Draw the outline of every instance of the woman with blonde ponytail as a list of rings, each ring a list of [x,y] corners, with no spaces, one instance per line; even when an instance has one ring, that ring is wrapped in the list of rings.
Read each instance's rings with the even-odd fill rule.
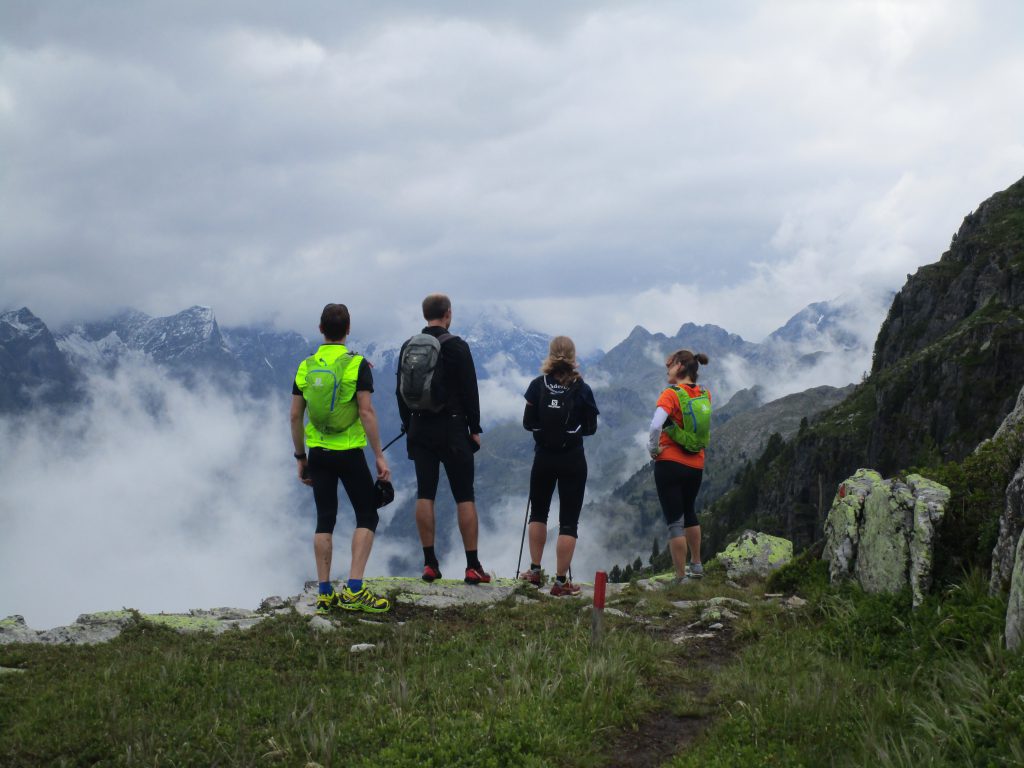
[[[655,462],[654,472],[656,488],[668,528],[669,546],[677,579],[701,578],[703,574],[701,555],[701,531],[695,509],[695,501],[700,488],[705,461],[704,447],[699,447],[708,440],[708,424],[703,421],[703,435],[697,438],[694,432],[698,420],[691,404],[695,404],[710,417],[710,392],[697,385],[699,367],[708,363],[707,354],[677,350],[666,359],[667,388],[660,394],[650,426],[648,449]],[[688,448],[673,438],[684,433],[684,426],[690,430]],[[688,404],[685,420],[683,409],[684,401]],[[691,564],[687,568],[687,554]]]
[[[553,596],[569,596],[579,594],[580,588],[567,579],[576,543],[579,516],[582,509],[587,471],[582,437],[596,432],[598,411],[592,390],[583,380],[578,370],[574,344],[568,336],[557,336],[550,341],[548,355],[541,367],[542,375],[532,380],[525,394],[523,427],[534,434],[535,452],[530,482],[529,548],[531,560],[530,568],[519,575],[521,579],[539,586],[542,582],[541,561],[546,540],[548,515],[556,484],[559,492],[559,533],[556,545],[556,579],[550,590]]]

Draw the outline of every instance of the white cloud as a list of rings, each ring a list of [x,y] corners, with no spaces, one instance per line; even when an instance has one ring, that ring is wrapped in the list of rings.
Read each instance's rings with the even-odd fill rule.
[[[490,425],[511,421],[516,422],[521,420],[525,403],[524,394],[533,376],[519,370],[515,362],[511,357],[499,353],[483,363],[483,368],[488,372],[488,378],[478,381],[480,401],[486,404],[486,423],[482,425],[485,429]]]
[[[227,325],[269,318],[284,327],[307,330],[309,307],[340,299],[381,336],[401,336],[408,321],[398,313],[438,286],[458,300],[483,299],[532,309],[538,328],[567,328],[583,350],[616,342],[636,323],[673,333],[682,319],[713,323],[757,340],[806,304],[853,289],[897,289],[906,273],[937,258],[964,213],[1021,175],[1023,104],[1006,96],[1024,72],[1017,36],[1024,10],[1011,0],[978,6],[948,0],[926,3],[728,5],[705,8],[649,2],[603,3],[560,9],[526,2],[514,8],[316,5],[296,14],[262,6],[183,4],[169,6],[46,4],[21,15],[0,11],[0,144],[8,161],[0,185],[3,267],[0,307],[25,304],[52,323],[130,304],[158,315],[198,303],[213,306]]]
[[[298,594],[305,580],[314,577],[311,543],[314,517],[311,498],[294,477],[294,464],[283,447],[289,445],[285,405],[277,401],[251,401],[234,393],[202,388],[193,391],[167,378],[152,365],[126,364],[113,378],[97,377],[90,380],[91,405],[71,415],[36,412],[29,418],[0,420],[0,529],[0,615],[22,614],[35,629],[69,623],[80,613],[129,607],[151,612],[229,605],[255,608],[263,597],[273,594]],[[345,539],[337,539],[336,577],[347,570],[348,547]]]

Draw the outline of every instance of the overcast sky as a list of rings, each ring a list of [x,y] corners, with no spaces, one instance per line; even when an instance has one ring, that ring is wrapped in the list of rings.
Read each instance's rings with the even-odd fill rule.
[[[1024,4],[1017,2],[664,2],[513,3],[175,2],[4,2],[0,8],[0,309],[28,306],[52,325],[130,305],[157,316],[204,303],[227,325],[266,321],[313,336],[319,309],[327,300],[348,302],[361,339],[399,337],[418,324],[418,302],[427,291],[446,290],[460,309],[507,303],[541,331],[573,333],[582,348],[615,343],[635,325],[673,333],[682,322],[715,323],[757,341],[811,301],[896,290],[918,266],[937,260],[965,213],[1024,174]]]

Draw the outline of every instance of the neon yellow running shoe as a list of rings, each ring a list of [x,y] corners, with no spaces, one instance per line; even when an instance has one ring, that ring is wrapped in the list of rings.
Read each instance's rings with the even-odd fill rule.
[[[390,601],[385,598],[378,597],[364,585],[358,592],[353,592],[346,586],[341,593],[338,604],[341,609],[352,611],[362,611],[372,613],[383,613],[388,611],[391,606]]]
[[[333,611],[340,607],[341,598],[335,590],[328,594],[319,594],[316,600],[316,613],[320,615],[328,615]]]

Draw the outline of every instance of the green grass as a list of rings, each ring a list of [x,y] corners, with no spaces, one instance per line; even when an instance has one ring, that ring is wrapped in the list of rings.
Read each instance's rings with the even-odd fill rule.
[[[706,579],[649,593],[631,585],[608,603],[643,621],[607,616],[604,642],[591,649],[590,618],[581,601],[540,600],[444,611],[399,606],[398,614],[374,624],[343,616],[335,632],[318,634],[298,615],[277,616],[245,632],[183,635],[140,618],[111,643],[89,646],[0,646],[0,665],[26,671],[0,676],[0,765],[511,766],[612,766],[655,742],[651,764],[713,768],[763,766],[1024,766],[1024,655],[1000,648],[1006,600],[988,595],[985,575],[975,571],[912,611],[908,594],[868,595],[851,586],[828,588],[821,561],[805,555],[767,581],[729,588],[720,569],[709,567]],[[748,603],[726,632],[705,643],[674,645],[668,640],[696,620],[700,607],[681,608],[672,603],[715,596],[735,597]],[[707,728],[673,755],[676,742],[655,740],[695,720]],[[810,601],[793,611],[763,593],[796,590]],[[375,643],[374,651],[351,654],[354,643]]]
[[[316,634],[298,615],[271,619],[248,631],[220,635],[180,635],[167,628],[140,621],[111,643],[88,647],[0,646],[0,665],[27,669],[27,673],[0,676],[0,765],[220,765],[473,766],[597,765],[604,736],[634,725],[655,703],[644,681],[653,678],[669,649],[638,633],[612,632],[596,653],[590,650],[590,622],[575,600],[540,609],[516,607],[511,601],[490,610],[424,611],[403,623],[366,624],[346,619],[335,633]],[[350,654],[351,644],[377,643],[376,651]]]
[[[675,767],[723,768],[727,766],[1024,766],[1024,654],[1008,653],[999,646],[1006,601],[987,595],[987,581],[979,574],[971,574],[963,585],[928,599],[917,611],[911,611],[909,595],[872,596],[851,588],[823,593],[809,613],[776,616],[760,628],[760,640],[717,678],[718,723],[696,747],[666,764]]]

